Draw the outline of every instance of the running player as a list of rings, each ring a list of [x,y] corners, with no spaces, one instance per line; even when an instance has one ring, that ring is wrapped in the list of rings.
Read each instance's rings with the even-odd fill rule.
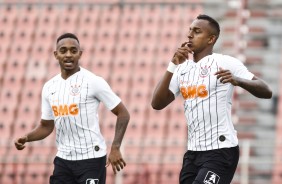
[[[129,121],[129,113],[119,97],[113,92],[107,82],[102,78],[79,66],[79,60],[82,54],[78,38],[73,33],[67,33],[60,36],[57,40],[56,50],[54,54],[60,65],[61,73],[57,75],[45,83],[42,92],[42,118],[40,124],[33,130],[27,134],[15,140],[15,145],[18,150],[25,149],[25,143],[40,140],[50,135],[55,126],[56,129],[56,142],[58,149],[57,155],[54,160],[54,171],[50,179],[50,184],[58,184],[79,183],[77,184],[94,183],[105,184],[106,174],[106,166],[112,165],[114,173],[124,168],[126,164],[122,157],[120,150],[121,143]],[[98,114],[98,108],[100,101],[117,116],[115,135],[108,158],[106,160],[106,146],[105,141],[100,132]]]
[[[183,163],[179,178],[180,184],[227,184],[231,182],[238,163],[239,153],[237,134],[233,126],[231,115],[232,93],[235,86],[239,86],[251,93],[253,95],[260,98],[272,98],[272,93],[267,84],[246,69],[242,62],[233,57],[216,53],[213,53],[213,47],[220,34],[220,28],[218,22],[212,18],[206,15],[200,15],[192,22],[187,36],[189,40],[182,44],[180,48],[175,53],[163,77],[155,89],[151,105],[155,109],[160,110],[164,108],[169,104],[181,93],[184,100],[184,110],[188,126],[188,151],[184,154]],[[189,55],[193,55],[193,58],[189,59]]]

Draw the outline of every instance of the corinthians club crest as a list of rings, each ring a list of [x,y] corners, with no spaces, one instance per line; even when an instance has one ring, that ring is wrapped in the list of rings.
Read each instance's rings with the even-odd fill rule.
[[[200,71],[200,77],[204,78],[210,75],[211,67],[213,63],[213,61],[209,64],[205,64],[203,67],[201,63],[200,68],[201,68]],[[209,59],[208,62],[206,63],[209,63]]]
[[[203,77],[207,77],[210,73],[210,65],[209,67],[205,65],[203,68],[201,65],[200,73],[200,77],[205,78]]]
[[[75,96],[80,94],[80,92],[81,86],[78,84],[73,84],[75,85],[71,85],[70,90],[70,95]]]

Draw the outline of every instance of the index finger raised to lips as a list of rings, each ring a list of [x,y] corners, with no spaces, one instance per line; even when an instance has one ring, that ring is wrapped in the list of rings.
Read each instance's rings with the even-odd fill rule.
[[[185,42],[181,44],[181,47],[183,47],[187,46],[187,43],[189,42]]]

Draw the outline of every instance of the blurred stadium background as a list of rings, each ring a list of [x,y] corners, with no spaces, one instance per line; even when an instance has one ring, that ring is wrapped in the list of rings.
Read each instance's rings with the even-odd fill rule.
[[[239,165],[232,184],[282,184],[282,104],[278,99],[280,92],[280,76],[282,49],[282,2],[277,0],[142,0],[23,0],[0,0],[0,184],[47,184],[53,168],[52,162],[56,152],[54,134],[43,141],[31,143],[22,151],[17,151],[13,145],[13,139],[32,129],[40,121],[40,96],[43,83],[60,71],[53,54],[56,37],[65,32],[72,32],[78,35],[84,51],[81,61],[81,65],[106,79],[128,107],[131,114],[131,120],[122,147],[128,165],[124,171],[114,176],[112,170],[108,168],[107,184],[165,184],[178,183],[178,176],[186,146],[186,126],[181,100],[177,100],[163,111],[154,111],[150,105],[152,91],[166,69],[168,62],[179,45],[185,40],[189,24],[199,14],[204,13],[213,16],[220,22],[222,33],[214,51],[235,56],[242,60],[252,72],[261,77],[270,85],[274,92],[272,100],[257,99],[239,88],[236,89],[233,108],[235,115],[233,117],[240,141],[241,153]],[[101,128],[109,146],[113,137],[115,117],[102,106],[100,112]]]

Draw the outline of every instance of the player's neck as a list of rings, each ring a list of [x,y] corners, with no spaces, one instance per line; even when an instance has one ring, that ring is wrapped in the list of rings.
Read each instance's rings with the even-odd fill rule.
[[[214,52],[210,49],[206,50],[205,50],[201,52],[197,53],[196,52],[193,56],[193,61],[196,63],[202,59],[203,58],[209,55],[212,55],[213,53]]]
[[[80,67],[78,67],[72,70],[61,70],[61,77],[65,80],[77,72],[80,71]]]

